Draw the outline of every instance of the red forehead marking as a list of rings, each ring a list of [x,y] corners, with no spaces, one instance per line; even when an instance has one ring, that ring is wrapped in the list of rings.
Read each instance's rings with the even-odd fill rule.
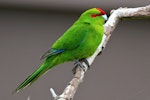
[[[98,8],[95,8],[101,13],[99,14],[92,14],[91,17],[94,18],[98,16],[100,16],[106,14],[102,9]]]
[[[91,17],[94,18],[98,16],[101,16],[101,14],[92,14]]]
[[[103,15],[107,13],[103,10],[99,8],[95,8],[100,11],[101,15]]]

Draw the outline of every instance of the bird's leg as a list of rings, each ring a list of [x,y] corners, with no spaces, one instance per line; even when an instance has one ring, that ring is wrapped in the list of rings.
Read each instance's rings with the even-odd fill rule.
[[[84,62],[88,67],[89,70],[90,68],[90,67],[89,63],[86,58],[82,58],[84,59],[80,59],[79,61]],[[84,66],[84,68],[85,68],[85,67]]]
[[[82,62],[85,62],[87,65],[89,70],[90,66],[88,62],[84,57],[83,59],[77,60],[76,60],[74,64],[74,68],[72,70],[75,75],[77,66],[80,66],[83,70],[84,72],[86,70],[84,65],[82,65]]]
[[[75,60],[74,64],[74,68],[72,70],[74,75],[76,73],[76,69],[78,65],[83,69],[84,69],[84,67],[80,61],[79,60]]]

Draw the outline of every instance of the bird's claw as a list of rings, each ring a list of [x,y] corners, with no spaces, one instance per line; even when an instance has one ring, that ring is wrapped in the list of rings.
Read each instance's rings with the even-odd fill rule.
[[[74,63],[74,68],[72,70],[74,75],[76,72],[77,66],[80,66],[83,70],[84,72],[85,70],[85,68],[79,60],[76,60]]]
[[[81,63],[84,62],[87,64],[89,70],[90,66],[87,60],[86,59],[82,59],[80,60],[76,60],[74,64],[74,68],[72,70],[74,75],[76,72],[77,65],[78,66],[79,66],[83,69],[84,73],[86,71],[86,67]]]

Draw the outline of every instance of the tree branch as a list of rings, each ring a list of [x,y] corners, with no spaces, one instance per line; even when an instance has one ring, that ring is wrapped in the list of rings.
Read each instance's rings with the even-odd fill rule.
[[[114,30],[120,20],[120,19],[129,18],[129,19],[136,18],[150,18],[150,5],[144,7],[130,8],[118,8],[117,10],[113,10],[111,11],[111,15],[106,23],[105,23],[104,27],[105,31],[105,34],[104,35],[101,43],[95,52],[91,57],[87,58],[87,60],[89,63],[89,65],[91,65],[96,57],[101,51],[102,53],[103,47],[104,49],[106,45],[111,35],[111,34]],[[86,69],[85,72],[78,66],[76,72],[76,73],[73,78],[69,83],[65,89],[64,90],[62,94],[58,96],[51,87],[51,90],[50,88],[51,93],[54,98],[54,100],[72,100],[75,93],[79,85],[82,81],[84,77],[86,70],[87,72],[88,66],[83,62],[82,64],[84,65]]]

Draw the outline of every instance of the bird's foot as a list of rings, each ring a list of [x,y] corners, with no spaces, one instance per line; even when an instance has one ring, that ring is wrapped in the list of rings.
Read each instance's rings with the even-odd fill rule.
[[[76,70],[79,65],[83,70],[84,72],[85,70],[85,68],[79,60],[75,60],[74,64],[74,68],[72,70],[74,75],[75,73],[76,75]]]
[[[89,62],[84,58],[85,59],[76,60],[74,64],[74,68],[72,70],[75,75],[77,66],[79,66],[83,69],[84,73],[86,70],[85,66],[81,63],[83,62],[88,66],[88,70],[90,67]]]
[[[85,63],[88,67],[89,70],[90,68],[90,67],[89,63],[86,58],[82,59],[80,61]]]

